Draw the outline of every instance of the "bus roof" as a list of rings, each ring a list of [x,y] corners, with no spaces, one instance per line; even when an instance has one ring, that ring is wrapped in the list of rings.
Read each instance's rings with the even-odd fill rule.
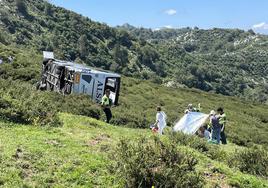
[[[100,74],[108,76],[117,77],[122,77],[118,74],[114,73],[104,70],[99,70],[95,68],[90,67],[85,65],[79,64],[72,62],[65,61],[61,60],[54,59],[54,63],[55,63],[62,66],[68,67],[68,68],[77,72],[86,73]]]

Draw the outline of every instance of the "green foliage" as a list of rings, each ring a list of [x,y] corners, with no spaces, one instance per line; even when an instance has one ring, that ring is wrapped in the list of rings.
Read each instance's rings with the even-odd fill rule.
[[[200,175],[195,171],[195,167],[197,163],[197,160],[189,154],[178,150],[176,144],[169,142],[166,143],[161,141],[158,137],[154,137],[154,139],[150,140],[146,138],[139,138],[135,141],[131,141],[126,139],[122,139],[119,143],[112,158],[116,160],[116,164],[114,167],[114,169],[119,176],[127,187],[153,187],[151,186],[160,187],[203,187],[204,181]]]
[[[1,98],[0,103],[0,117],[7,120],[19,123],[30,124],[37,125],[60,126],[61,124],[57,115],[57,108],[53,105],[53,101],[51,95],[34,91],[32,88],[32,86],[21,82],[12,82],[8,80],[0,80],[1,89],[0,90],[0,94]]]
[[[207,152],[209,149],[209,145],[206,140],[198,138],[197,136],[193,136],[184,134],[179,132],[171,132],[169,135],[169,139],[170,139],[175,143],[177,143],[181,145],[190,146],[190,147],[195,149],[201,152]]]
[[[16,5],[19,12],[20,12],[24,15],[27,15],[28,14],[27,9],[27,7],[24,0],[15,0]]]
[[[186,28],[178,29],[162,29],[158,31],[153,31],[149,29],[139,28],[132,27],[128,25],[123,25],[120,29],[128,30],[133,35],[148,41],[156,47],[161,58],[166,60],[166,73],[168,73],[170,79],[191,88],[198,88],[206,91],[210,91],[227,95],[238,96],[248,100],[253,100],[266,104],[268,91],[265,86],[268,78],[263,71],[268,69],[267,54],[268,54],[266,49],[268,40],[267,36],[258,35],[251,31],[246,32],[242,30],[220,29],[215,28],[208,30]]]
[[[84,59],[87,57],[88,53],[88,48],[87,50],[88,43],[87,36],[85,35],[83,35],[79,38],[78,43],[78,47],[80,55],[81,58]]]
[[[180,145],[188,146],[200,152],[203,152],[205,155],[214,160],[222,161],[226,160],[227,156],[226,152],[222,150],[222,149],[215,145],[210,144],[207,140],[197,137],[199,136],[194,136],[188,135],[178,132],[172,132],[168,134],[168,138],[174,143],[176,143]]]
[[[150,80],[159,83],[166,81],[172,81],[180,85],[226,95],[237,96],[247,100],[251,100],[267,104],[268,97],[267,76],[268,61],[267,49],[268,37],[253,33],[250,29],[248,32],[236,29],[215,29],[206,30],[194,28],[168,29],[162,29],[158,31],[142,28],[136,28],[127,24],[121,27],[113,28],[96,22],[70,11],[55,6],[45,1],[21,0],[13,1],[2,1],[3,7],[9,7],[0,10],[0,42],[4,44],[11,44],[34,49],[40,51],[45,50],[54,51],[57,58],[72,60],[79,58],[88,65],[111,70],[129,76]]]
[[[239,151],[238,151],[230,158],[229,163],[230,166],[234,166],[240,169],[240,171],[248,173],[255,175],[265,176],[268,177],[268,151],[260,147],[253,147],[251,148],[247,148],[243,150]]]
[[[58,112],[67,112],[79,115],[83,115],[92,117],[98,119],[100,118],[100,110],[98,106],[93,104],[88,98],[88,96],[75,96],[73,95],[65,96],[52,92],[45,92],[37,91],[33,86],[20,81],[0,80],[0,86],[1,84],[0,93],[0,118],[19,123],[30,124],[44,126],[60,126],[61,124],[58,117]]]
[[[4,1],[2,2],[6,8],[0,11],[0,34],[0,41],[5,44],[7,43],[35,49],[39,52],[46,50],[55,52],[57,58],[70,60],[74,60],[78,58],[82,59],[85,64],[105,69],[111,69],[120,73],[122,72],[127,75],[132,75],[139,73],[136,69],[132,69],[131,66],[139,67],[140,70],[146,69],[150,72],[155,72],[153,64],[139,66],[144,62],[140,62],[137,52],[144,44],[132,36],[127,32],[123,30],[117,30],[106,25],[91,21],[91,20],[75,13],[55,6],[45,1],[23,0],[16,0],[15,4],[11,1]],[[155,53],[155,49],[149,47],[148,52]],[[131,53],[131,57],[127,56]],[[132,65],[129,64],[130,60]],[[6,39],[4,41],[4,35]]]

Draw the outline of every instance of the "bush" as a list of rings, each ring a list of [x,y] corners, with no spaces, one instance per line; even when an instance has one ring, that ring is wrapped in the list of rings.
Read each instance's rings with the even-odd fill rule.
[[[131,110],[127,111],[119,110],[121,111],[115,111],[114,116],[114,117],[111,121],[111,123],[115,125],[128,127],[133,128],[148,128],[150,123],[149,122],[144,115],[144,114],[136,112],[137,113],[132,112]]]
[[[151,186],[160,187],[203,187],[204,181],[200,174],[195,171],[195,168],[197,161],[192,155],[182,152],[177,149],[177,144],[170,142],[164,143],[157,137],[151,140],[147,138],[142,137],[134,141],[122,139],[119,143],[112,158],[117,160],[113,168],[115,172],[121,179],[121,180],[126,187],[153,187]]]
[[[98,119],[100,118],[100,111],[98,107],[92,103],[88,96],[78,95],[74,95],[64,96],[60,94],[53,92],[46,92],[38,91],[31,85],[24,82],[19,81],[1,80],[0,78],[0,86],[1,84],[0,93],[0,117],[7,120],[18,123],[38,125],[60,126],[61,123],[58,117],[58,112],[66,112],[78,115],[83,115],[92,117]]]
[[[229,159],[229,165],[232,167],[237,167],[241,170],[240,171],[248,173],[255,175],[268,176],[268,152],[264,149],[260,147],[255,146],[255,147],[245,149],[241,151],[236,151],[236,152],[233,157]]]
[[[186,134],[179,132],[171,132],[169,135],[169,137],[172,141],[173,142],[181,145],[190,146],[190,147],[195,149],[201,152],[207,152],[209,149],[209,145],[206,140],[202,139],[198,138],[200,137],[187,135]]]
[[[69,113],[91,117],[96,119],[100,119],[101,113],[100,109],[97,104],[95,104],[93,103],[88,95],[70,95],[64,96],[60,95],[60,96],[63,101],[59,105],[60,111]]]
[[[24,1],[25,0],[16,0],[16,5],[18,9],[18,11],[25,15],[27,15],[27,7]]]
[[[205,155],[214,160],[218,160],[221,161],[226,159],[227,157],[227,155],[225,151],[220,148],[216,145],[209,144],[205,139],[200,138],[196,136],[187,135],[183,133],[179,132],[170,132],[169,135],[170,140],[175,144],[178,144],[188,146],[199,151],[199,152],[203,152]]]
[[[39,125],[43,125],[60,126],[61,124],[57,114],[57,109],[51,100],[51,98],[48,93],[43,93],[32,90],[34,89],[30,85],[19,82],[15,82],[7,80],[0,80],[1,89],[0,90],[0,94],[1,98],[0,103],[0,117],[4,119],[18,123],[30,124]]]
[[[207,156],[213,160],[224,161],[226,161],[228,156],[227,157],[227,153],[222,149],[216,145],[209,145],[209,149],[206,153],[206,157]]]

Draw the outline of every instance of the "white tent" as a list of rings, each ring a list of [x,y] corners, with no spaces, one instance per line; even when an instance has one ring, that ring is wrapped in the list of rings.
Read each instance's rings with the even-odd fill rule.
[[[175,132],[180,131],[186,134],[195,134],[195,133],[207,120],[209,116],[209,115],[203,113],[197,112],[190,112],[186,114],[175,124],[175,125],[173,129]]]

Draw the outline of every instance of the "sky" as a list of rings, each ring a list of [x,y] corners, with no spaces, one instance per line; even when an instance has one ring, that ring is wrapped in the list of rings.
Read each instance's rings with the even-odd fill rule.
[[[52,0],[49,1],[54,4],[76,12],[93,20],[113,26],[122,25],[126,23],[138,27],[157,29],[166,27],[167,28],[198,27],[204,29],[215,28],[237,28],[247,30],[252,28],[255,32],[268,34],[268,0],[131,0]]]

